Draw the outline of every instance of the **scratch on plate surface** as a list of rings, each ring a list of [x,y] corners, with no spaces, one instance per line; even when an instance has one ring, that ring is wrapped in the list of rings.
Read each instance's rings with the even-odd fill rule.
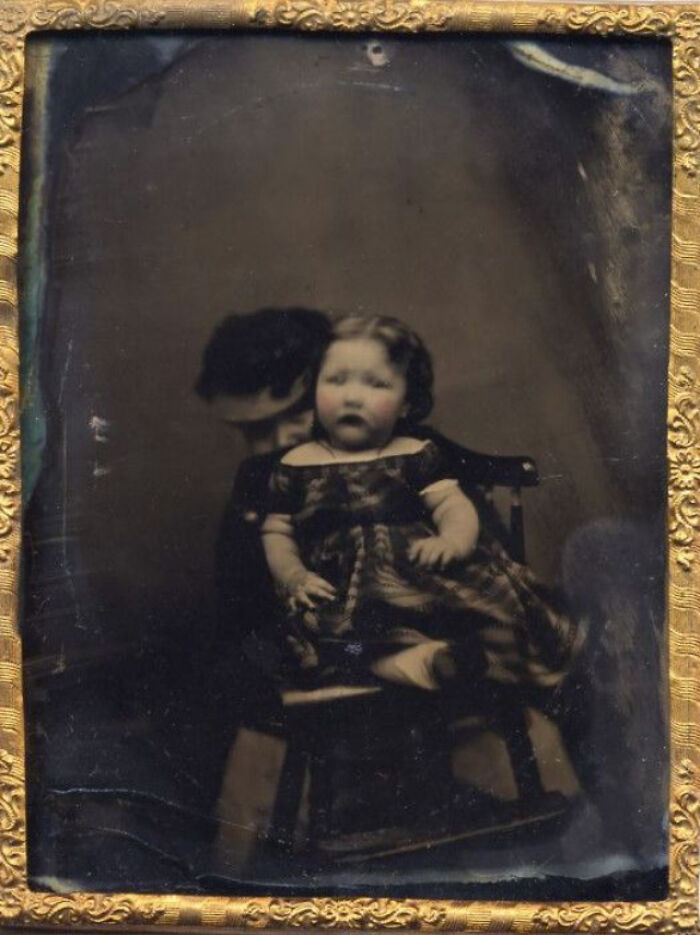
[[[342,86],[359,87],[375,90],[384,90],[396,93],[402,93],[405,89],[401,86],[382,83],[355,81],[339,81],[338,84]]]

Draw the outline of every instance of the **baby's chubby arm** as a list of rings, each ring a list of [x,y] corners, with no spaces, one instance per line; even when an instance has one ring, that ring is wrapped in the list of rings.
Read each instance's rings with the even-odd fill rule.
[[[262,541],[269,569],[276,582],[287,595],[292,610],[297,610],[301,608],[314,609],[317,601],[333,600],[337,593],[329,582],[307,569],[301,560],[290,517],[288,515],[272,513],[268,515],[262,526]]]
[[[447,480],[438,482],[420,492],[425,504],[432,513],[432,518],[438,530],[438,535],[417,540],[410,545],[408,552],[409,559],[424,567],[444,567],[454,560],[466,558],[475,548],[479,533],[479,521],[477,512],[473,504],[461,491],[456,481]]]

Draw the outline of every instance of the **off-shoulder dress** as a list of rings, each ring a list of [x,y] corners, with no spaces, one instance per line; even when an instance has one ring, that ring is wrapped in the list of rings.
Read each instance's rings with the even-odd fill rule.
[[[409,648],[427,645],[449,647],[466,668],[496,682],[554,687],[563,679],[578,641],[576,624],[563,611],[553,592],[539,583],[529,568],[514,561],[497,539],[482,528],[476,549],[466,560],[455,562],[443,571],[420,568],[406,556],[411,542],[436,532],[420,492],[450,476],[435,444],[429,441],[415,453],[384,456],[371,460],[300,466],[279,462],[271,475],[269,512],[289,515],[302,562],[336,587],[337,600],[320,605],[314,612],[290,614],[288,635],[308,645],[299,674],[305,684],[326,683],[335,679],[362,681],[388,674],[389,680],[411,682],[413,676],[392,678],[392,660],[427,659],[432,654]],[[416,683],[427,689],[440,687],[430,674]]]

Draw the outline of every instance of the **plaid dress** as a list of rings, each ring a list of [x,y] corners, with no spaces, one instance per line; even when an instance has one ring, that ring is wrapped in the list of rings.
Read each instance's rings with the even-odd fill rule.
[[[420,568],[406,557],[411,542],[437,533],[420,493],[436,481],[449,478],[436,445],[430,441],[414,454],[384,456],[368,462],[343,462],[309,466],[276,465],[270,480],[269,511],[289,516],[304,565],[327,580],[336,588],[337,600],[320,605],[316,611],[289,615],[289,631],[312,645],[314,662],[307,667],[306,679],[366,678],[371,663],[426,640],[446,641],[461,659],[471,659],[486,678],[503,683],[554,687],[563,679],[578,641],[576,626],[559,605],[555,594],[538,582],[528,568],[514,561],[497,539],[482,529],[476,549],[466,560],[456,561],[443,571]]]

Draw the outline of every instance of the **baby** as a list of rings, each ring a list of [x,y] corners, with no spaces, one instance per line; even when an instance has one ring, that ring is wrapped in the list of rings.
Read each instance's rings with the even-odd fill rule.
[[[432,368],[429,354],[418,336],[397,319],[348,316],[336,322],[316,375],[314,439],[287,452],[272,475],[269,513],[263,526],[263,542],[269,568],[289,612],[290,639],[302,658],[302,666],[319,678],[374,677],[432,691],[465,668],[503,682],[556,683],[564,672],[542,656],[538,642],[543,626],[551,657],[552,634],[563,632],[561,615],[549,608],[530,572],[510,559],[501,545],[481,534],[477,511],[444,464],[435,443],[414,438],[410,431],[432,408]]]

